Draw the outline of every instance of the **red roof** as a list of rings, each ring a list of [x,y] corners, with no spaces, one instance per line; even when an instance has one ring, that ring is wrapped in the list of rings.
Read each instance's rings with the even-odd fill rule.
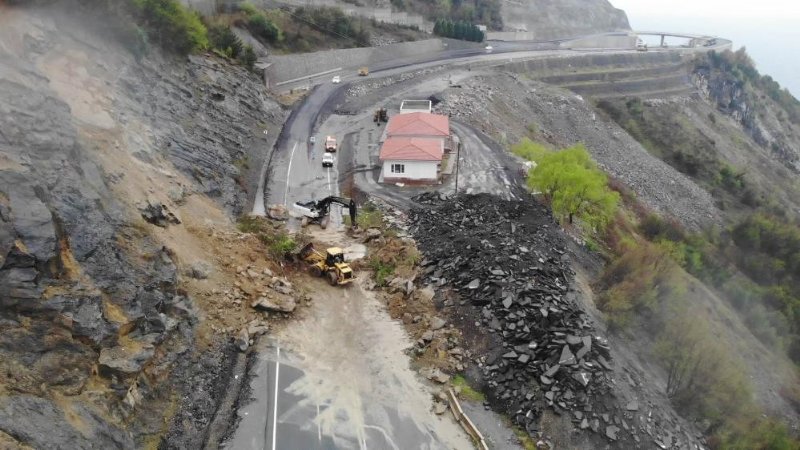
[[[443,156],[443,152],[441,140],[437,139],[421,138],[395,137],[389,137],[383,144],[380,154],[380,160],[417,161],[441,161]]]
[[[412,135],[419,136],[446,137],[450,135],[449,126],[449,119],[447,116],[422,112],[394,115],[389,121],[387,125],[387,136],[407,136]]]

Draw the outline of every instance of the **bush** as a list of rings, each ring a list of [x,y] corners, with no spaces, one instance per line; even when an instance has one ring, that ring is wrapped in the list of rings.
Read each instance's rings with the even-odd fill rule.
[[[245,45],[240,59],[241,63],[250,70],[253,70],[256,60],[257,62],[257,57],[254,50],[252,46],[249,45]]]
[[[243,44],[236,34],[228,26],[222,25],[213,25],[208,28],[208,36],[211,47],[221,52],[231,58],[237,58],[243,53]]]
[[[262,38],[271,43],[280,42],[283,38],[282,32],[273,22],[268,19],[261,13],[256,13],[258,14],[251,15],[248,20],[248,28],[257,36]]]
[[[207,30],[197,13],[190,11],[176,0],[131,0],[138,22],[150,31],[149,35],[163,47],[180,54],[187,54],[193,51],[206,49],[209,45]]]

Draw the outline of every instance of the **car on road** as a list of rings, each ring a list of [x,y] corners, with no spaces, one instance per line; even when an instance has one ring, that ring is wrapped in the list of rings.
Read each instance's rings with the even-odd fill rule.
[[[338,75],[337,75],[332,78],[332,83],[337,84],[339,84],[341,81],[341,77]]]
[[[332,153],[326,152],[323,154],[322,161],[322,166],[325,167],[332,167],[334,163],[334,156]]]
[[[487,45],[485,48],[485,49],[487,52],[491,52],[493,49],[494,48],[490,45]]]
[[[310,143],[313,144],[316,142],[315,139],[314,135],[313,137],[312,135],[309,140]]]

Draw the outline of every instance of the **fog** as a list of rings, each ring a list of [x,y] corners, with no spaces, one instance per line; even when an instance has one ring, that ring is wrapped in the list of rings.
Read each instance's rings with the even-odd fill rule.
[[[731,39],[735,48],[746,47],[761,73],[770,75],[783,86],[788,88],[796,97],[800,96],[800,62],[797,56],[800,51],[800,2],[781,0],[765,0],[747,3],[727,0],[676,0],[672,1],[640,0],[611,0],[613,6],[626,10],[632,29],[647,31],[667,31],[709,34]]]

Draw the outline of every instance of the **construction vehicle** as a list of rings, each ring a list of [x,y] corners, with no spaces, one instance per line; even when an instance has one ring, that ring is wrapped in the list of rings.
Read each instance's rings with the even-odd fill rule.
[[[329,221],[330,205],[336,203],[348,208],[351,222],[351,227],[355,228],[356,224],[357,208],[355,202],[351,199],[333,196],[330,196],[318,201],[295,202],[294,206],[295,210],[303,216],[302,223],[303,226],[314,223],[319,224],[323,229],[326,228]]]
[[[336,139],[332,136],[327,136],[325,142],[325,146],[324,148],[326,152],[335,152],[337,149],[337,143]]]
[[[352,268],[344,260],[344,254],[342,249],[338,247],[332,247],[327,249],[324,255],[313,248],[313,243],[307,243],[295,256],[297,259],[309,264],[309,270],[312,275],[318,277],[326,277],[332,286],[341,285],[346,285],[354,280],[354,274]]]
[[[388,116],[387,111],[385,108],[381,108],[377,110],[376,110],[374,114],[373,121],[379,125],[380,125],[381,122],[388,122]]]
[[[358,75],[361,76],[368,76],[369,72],[368,67],[361,67],[358,72]]]

